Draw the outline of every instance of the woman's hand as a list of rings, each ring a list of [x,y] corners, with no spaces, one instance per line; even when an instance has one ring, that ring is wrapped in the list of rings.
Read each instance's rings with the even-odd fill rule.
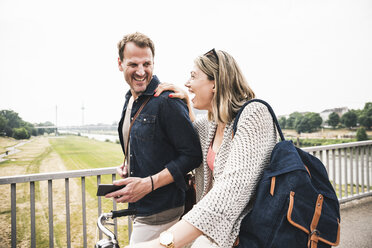
[[[189,98],[187,92],[181,88],[172,84],[166,83],[160,83],[155,91],[155,92],[154,96],[156,97],[160,95],[163,91],[172,91],[175,93],[170,94],[169,97],[182,99],[183,100],[187,103],[189,100]]]

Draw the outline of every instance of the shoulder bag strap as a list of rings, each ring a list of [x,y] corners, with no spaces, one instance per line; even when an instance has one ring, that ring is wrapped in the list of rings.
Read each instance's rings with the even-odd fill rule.
[[[239,118],[243,110],[246,106],[252,102],[259,102],[265,105],[268,109],[273,119],[273,121],[275,125],[280,136],[281,141],[284,141],[285,139],[281,129],[279,123],[273,110],[270,105],[266,102],[260,99],[253,99],[248,101],[240,108],[240,109],[234,121],[233,128],[233,135],[235,134],[237,130],[237,126]]]
[[[125,153],[124,157],[125,155],[124,162],[127,159],[128,147],[129,146],[130,134],[131,129],[136,119],[139,115],[142,110],[151,98],[151,96],[149,96],[142,104],[139,109],[138,109],[131,122],[129,127],[128,136],[125,149]]]

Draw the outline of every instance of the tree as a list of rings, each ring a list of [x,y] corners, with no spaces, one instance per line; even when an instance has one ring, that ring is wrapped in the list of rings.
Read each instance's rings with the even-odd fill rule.
[[[286,128],[286,119],[284,116],[282,117],[278,120],[279,124],[282,129]]]
[[[361,112],[361,113],[358,117],[358,123],[363,126],[369,130],[371,129],[372,123],[372,102],[367,102],[364,107],[364,108]]]
[[[338,127],[336,126],[340,123],[340,119],[339,115],[335,112],[332,112],[328,117],[328,122],[327,120],[328,125],[332,126],[334,128]]]
[[[296,125],[295,130],[296,130],[298,134],[305,132],[309,132],[310,129],[311,131],[310,123],[310,119],[308,117],[304,117],[300,119]]]
[[[289,129],[295,129],[296,125],[297,124],[299,123],[301,118],[302,118],[302,114],[298,112],[295,112],[291,113],[289,117],[286,121],[286,128]]]
[[[309,122],[310,128],[309,132],[311,132],[315,131],[320,128],[323,121],[321,117],[318,113],[311,112],[306,114],[305,113],[305,117],[309,119]]]
[[[12,128],[18,128],[22,126],[23,120],[17,115],[19,114],[11,110],[1,110],[0,113],[0,115],[4,117],[8,121],[7,125]]]
[[[358,128],[356,133],[356,137],[358,141],[368,140],[368,137],[366,131],[364,127],[359,127],[361,128]]]
[[[316,130],[321,127],[322,121],[322,119],[318,113],[310,112],[303,115],[298,115],[295,122],[295,129],[299,134],[305,132],[312,132]]]
[[[350,110],[341,117],[341,122],[345,127],[349,128],[356,127],[357,123],[357,115],[354,110]]]
[[[22,127],[20,128],[14,128],[13,131],[13,137],[16,139],[26,139],[30,138],[30,135],[26,129],[27,128]]]
[[[7,121],[1,114],[0,116],[0,136],[5,136],[6,134]]]

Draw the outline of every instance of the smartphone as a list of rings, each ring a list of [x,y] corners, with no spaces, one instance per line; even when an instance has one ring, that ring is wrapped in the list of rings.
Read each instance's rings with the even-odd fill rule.
[[[117,185],[109,184],[99,184],[98,187],[97,192],[97,196],[103,196],[109,193],[116,191],[125,187],[125,185],[115,186]]]

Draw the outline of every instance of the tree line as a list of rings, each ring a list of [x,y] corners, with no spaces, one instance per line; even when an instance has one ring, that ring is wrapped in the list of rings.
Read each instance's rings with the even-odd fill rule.
[[[37,124],[32,124],[23,120],[17,113],[11,110],[0,110],[0,136],[12,137],[16,139],[28,139],[32,136],[44,135],[44,133],[53,133],[55,129],[51,128],[35,128],[38,126],[54,126],[54,124],[50,122],[46,122]]]
[[[51,133],[55,131],[53,128],[34,128],[38,126],[53,126],[53,123],[47,122],[36,124],[32,124],[23,120],[17,113],[11,110],[0,110],[0,136],[6,136],[18,139],[27,139],[33,136],[42,135],[45,133]],[[372,123],[372,102],[367,102],[362,110],[350,110],[341,116],[335,112],[331,113],[328,117],[326,124],[335,129],[338,128],[348,128],[350,129],[358,127],[357,134],[357,140],[364,140],[368,139],[366,132],[366,129],[371,131]],[[293,112],[287,117],[281,117],[278,122],[283,129],[293,129],[297,131],[297,133],[308,133],[313,132],[321,128],[323,121],[320,114],[312,112],[305,113]]]
[[[352,129],[358,127],[357,132],[357,140],[366,140],[367,138],[366,129],[371,131],[372,123],[372,102],[367,102],[362,110],[350,110],[341,116],[335,112],[330,113],[325,123],[334,129],[339,128],[347,128]],[[304,114],[297,112],[293,112],[288,118],[284,117],[280,117],[279,122],[280,126],[284,129],[293,129],[297,131],[297,133],[310,133],[315,131],[321,128],[323,121],[319,113],[309,112]]]

